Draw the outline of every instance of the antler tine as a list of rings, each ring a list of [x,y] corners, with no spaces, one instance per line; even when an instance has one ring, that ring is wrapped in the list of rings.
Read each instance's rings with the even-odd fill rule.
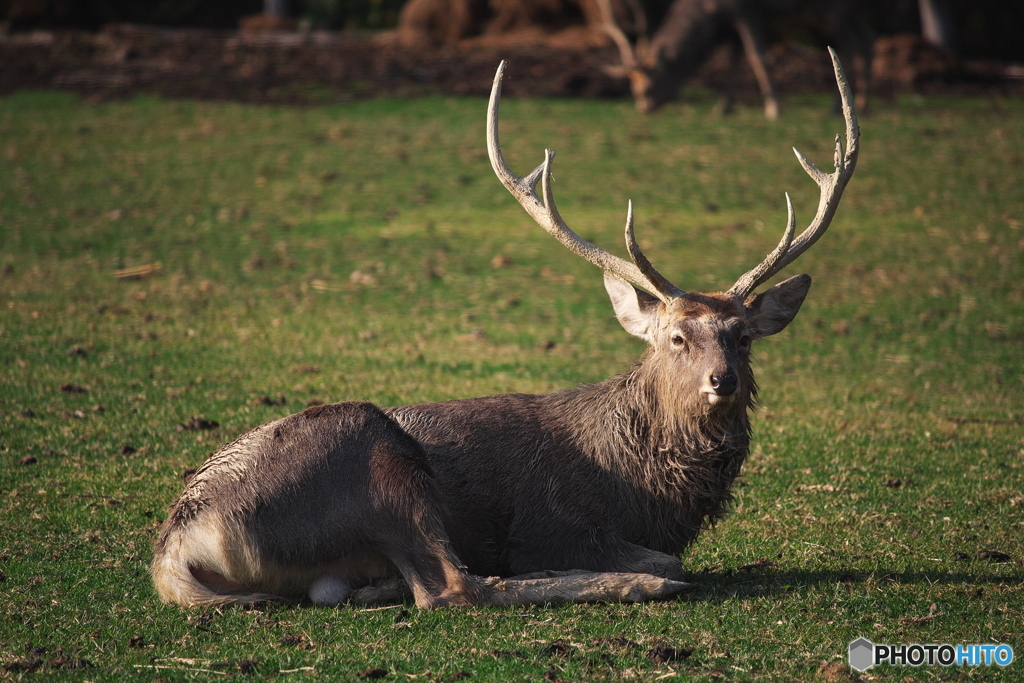
[[[684,292],[658,273],[637,246],[633,233],[632,204],[628,209],[626,232],[627,248],[635,263],[624,260],[596,246],[573,231],[564,221],[557,210],[551,188],[551,166],[555,152],[545,149],[545,161],[525,178],[517,177],[508,167],[501,152],[498,134],[498,114],[502,79],[507,62],[503,60],[496,71],[489,102],[487,121],[487,149],[493,170],[502,183],[537,223],[571,251],[608,272],[651,292],[664,302],[683,296]],[[536,185],[539,180],[541,184],[541,197],[537,196]]]
[[[670,293],[670,298],[682,297],[685,293],[670,282],[659,273],[640,249],[635,239],[634,228],[633,207],[630,199],[627,209],[627,220],[625,228],[625,239],[628,252],[633,261],[640,270],[648,279],[658,292]]]
[[[792,206],[787,193],[787,203],[789,215],[786,233],[779,245],[763,262],[739,278],[728,293],[739,298],[746,298],[757,287],[765,282],[809,249],[827,230],[838,206],[842,194],[854,171],[859,151],[859,127],[853,106],[851,89],[836,52],[831,47],[829,49],[842,102],[842,110],[846,125],[845,152],[841,137],[836,135],[835,171],[829,174],[820,170],[802,154],[794,148],[794,152],[802,167],[820,188],[820,199],[816,214],[809,226],[796,239],[791,238],[795,221]]]
[[[796,222],[794,210],[788,193],[786,193],[787,210],[788,216],[786,229],[783,236],[778,245],[758,266],[748,272],[729,290],[729,294],[744,298],[759,285],[766,281],[781,269],[780,263],[790,249],[795,231]]]

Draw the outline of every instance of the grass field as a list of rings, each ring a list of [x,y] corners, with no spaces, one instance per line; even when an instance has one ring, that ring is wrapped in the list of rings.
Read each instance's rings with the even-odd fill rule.
[[[51,674],[70,680],[190,680],[247,674],[272,679],[431,681],[542,680],[854,680],[845,660],[848,643],[861,635],[877,643],[1007,643],[1024,652],[1024,101],[912,98],[878,105],[863,121],[861,161],[829,233],[785,275],[808,272],[816,281],[796,323],[755,349],[763,403],[755,417],[755,442],[732,514],[682,558],[700,589],[678,601],[650,605],[420,611],[409,605],[371,611],[303,605],[190,612],[158,603],[146,574],[153,537],[187,470],[246,429],[319,401],[370,400],[386,406],[511,391],[544,392],[621,373],[643,350],[615,321],[597,269],[568,253],[528,219],[488,168],[483,139],[485,101],[473,99],[387,100],[305,109],[146,99],[94,105],[65,94],[23,93],[0,100],[0,676]],[[824,97],[788,100],[781,121],[767,123],[754,108],[721,120],[701,96],[651,118],[640,117],[624,102],[508,100],[503,106],[502,140],[512,168],[522,174],[540,162],[545,145],[558,149],[555,192],[564,216],[583,235],[618,254],[627,198],[635,202],[638,240],[662,272],[686,289],[722,290],[763,257],[782,234],[787,190],[804,225],[813,214],[818,192],[788,150],[793,145],[828,170],[839,122]],[[1024,680],[1024,663],[1007,668],[875,667],[864,680]]]

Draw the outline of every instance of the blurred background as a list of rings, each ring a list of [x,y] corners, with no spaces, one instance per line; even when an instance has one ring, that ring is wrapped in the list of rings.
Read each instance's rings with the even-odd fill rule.
[[[656,54],[673,56],[673,89],[681,84],[731,90],[730,95],[753,102],[760,98],[755,70],[738,58],[744,26],[763,48],[764,65],[778,95],[832,91],[828,64],[819,59],[823,45],[837,45],[841,55],[854,29],[868,48],[850,48],[854,71],[867,68],[872,95],[891,97],[908,92],[967,94],[1024,92],[1024,42],[1018,39],[1024,24],[1024,3],[995,0],[499,0],[19,0],[0,0],[0,94],[33,87],[56,87],[102,98],[129,96],[140,91],[172,96],[310,103],[420,94],[486,94],[497,58],[513,58],[531,76],[508,83],[511,94],[545,96],[630,97],[629,59],[654,61]]]

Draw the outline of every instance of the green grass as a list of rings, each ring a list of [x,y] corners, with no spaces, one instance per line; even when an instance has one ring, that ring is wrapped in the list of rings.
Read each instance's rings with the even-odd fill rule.
[[[375,611],[288,606],[191,612],[159,604],[146,576],[153,536],[186,471],[247,428],[301,409],[311,401],[369,400],[390,405],[512,391],[541,392],[603,378],[627,368],[643,349],[616,324],[596,269],[565,251],[528,219],[490,172],[483,144],[484,101],[471,99],[385,100],[308,109],[138,99],[91,105],[64,94],[23,93],[0,100],[0,663],[0,677],[16,677],[19,662],[73,680],[220,678],[250,669],[262,678],[353,680],[376,668],[392,681],[591,679],[654,679],[674,673],[697,680],[844,679],[846,644],[861,635],[875,642],[1009,643],[1024,657],[1024,101],[917,98],[879,104],[864,121],[861,162],[829,234],[785,274],[809,272],[816,282],[795,324],[756,349],[763,403],[755,418],[755,442],[733,513],[682,558],[701,588],[684,600],[653,605],[423,611],[407,606]],[[827,169],[840,125],[824,97],[793,100],[775,124],[751,109],[720,120],[705,100],[642,118],[625,102],[506,101],[502,133],[508,161],[521,174],[540,162],[545,145],[558,149],[555,192],[564,216],[583,235],[620,254],[626,200],[635,201],[639,242],[663,272],[685,289],[723,290],[774,246],[783,228],[787,190],[803,223],[812,216],[818,193],[788,150],[793,145]],[[1024,680],[1018,661],[1009,669],[875,668],[871,680]],[[159,262],[161,269],[145,279],[118,280],[115,271]],[[688,658],[659,663],[648,655],[657,646],[694,651]],[[214,431],[175,430],[195,414],[220,423]],[[977,559],[985,549],[1008,554],[1009,563]]]

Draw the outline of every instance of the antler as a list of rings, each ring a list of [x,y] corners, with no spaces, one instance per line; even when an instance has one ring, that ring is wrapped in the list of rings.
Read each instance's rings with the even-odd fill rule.
[[[496,72],[489,101],[487,123],[487,148],[492,167],[498,178],[536,222],[571,251],[606,271],[647,290],[665,302],[686,294],[657,272],[636,243],[633,228],[633,214],[631,201],[628,207],[625,231],[625,239],[632,263],[599,248],[576,233],[564,222],[556,207],[550,185],[553,151],[545,150],[545,161],[524,178],[514,175],[504,161],[500,147],[498,133],[498,113],[502,79],[507,62],[502,60]],[[542,197],[538,197],[535,186],[541,181]]]
[[[837,134],[834,161],[836,171],[830,174],[821,171],[794,147],[796,156],[803,168],[820,188],[820,198],[817,212],[812,222],[797,238],[793,238],[796,222],[792,204],[787,193],[786,198],[788,213],[787,227],[779,244],[760,264],[740,277],[727,293],[743,299],[810,248],[827,230],[838,206],[841,196],[855,169],[859,148],[859,129],[855,112],[851,104],[852,98],[851,90],[835,50],[829,49],[842,102],[842,110],[846,125],[846,148],[844,152],[842,139]]]
[[[630,40],[616,21],[613,7],[610,0],[596,0],[601,14],[601,27],[612,40],[619,52],[622,63],[621,67],[627,72],[644,68],[644,62],[649,57],[651,39],[649,34],[646,13],[639,0],[623,0],[632,14],[633,26],[636,36],[636,45],[631,44]],[[614,67],[606,67],[617,73],[623,73]]]
[[[622,66],[628,69],[639,68],[639,62],[636,52],[625,34],[615,21],[614,12],[611,5],[611,0],[598,0],[598,5],[602,15],[602,27],[618,48],[622,62]],[[644,15],[637,14],[638,19],[643,16],[640,36],[646,35],[646,19]]]

